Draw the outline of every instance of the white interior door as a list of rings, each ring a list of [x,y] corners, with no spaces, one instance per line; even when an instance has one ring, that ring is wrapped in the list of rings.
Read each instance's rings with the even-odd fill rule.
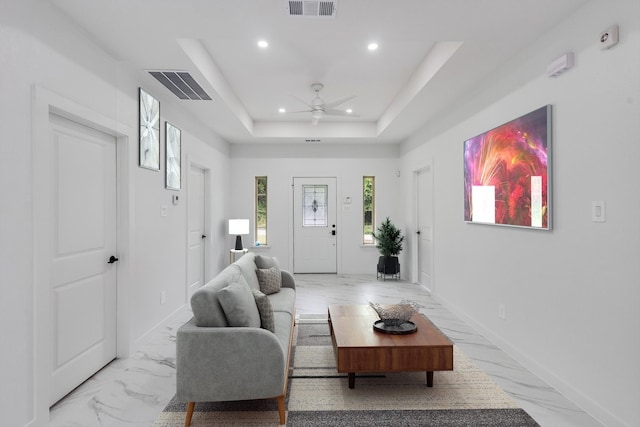
[[[337,215],[336,178],[294,178],[293,190],[294,194],[294,273],[337,273],[337,228],[336,219]]]
[[[417,218],[418,232],[418,279],[419,283],[433,292],[433,191],[431,167],[418,172],[417,177],[417,195],[416,195],[418,210]]]
[[[188,288],[187,301],[190,301],[191,295],[199,288],[204,285],[205,273],[204,271],[205,243],[206,242],[204,205],[205,195],[205,170],[191,165],[188,183],[188,267],[187,278]]]
[[[114,137],[55,115],[50,114],[51,140],[53,147],[53,171],[50,182],[53,203],[51,263],[50,278],[52,357],[49,404],[53,404],[116,357],[116,262],[108,263],[111,256],[116,256],[116,142]]]

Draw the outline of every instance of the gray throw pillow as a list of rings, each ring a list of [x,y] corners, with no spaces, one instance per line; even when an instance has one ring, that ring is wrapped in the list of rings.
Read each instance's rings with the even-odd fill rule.
[[[218,291],[218,299],[222,307],[228,322],[229,326],[260,327],[261,323],[260,316],[252,293],[243,276],[239,275],[237,281],[231,283]]]
[[[275,333],[275,322],[273,313],[273,309],[271,303],[266,295],[260,291],[256,290],[252,290],[256,305],[260,316],[261,322],[261,327],[274,333]]]
[[[264,269],[257,269],[256,273],[259,283],[260,291],[267,295],[279,292],[281,288],[281,275],[279,270],[275,267]]]
[[[265,269],[273,267],[276,267],[279,271],[280,269],[279,263],[277,259],[277,258],[258,254],[255,257],[255,262],[256,266],[260,269]]]

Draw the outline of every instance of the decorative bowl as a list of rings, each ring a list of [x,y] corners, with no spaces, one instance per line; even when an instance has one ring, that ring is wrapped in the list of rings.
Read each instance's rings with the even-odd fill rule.
[[[410,320],[412,316],[419,311],[419,305],[413,301],[405,299],[398,304],[390,305],[385,305],[383,306],[377,303],[369,302],[369,304],[376,312],[386,326],[399,326]]]

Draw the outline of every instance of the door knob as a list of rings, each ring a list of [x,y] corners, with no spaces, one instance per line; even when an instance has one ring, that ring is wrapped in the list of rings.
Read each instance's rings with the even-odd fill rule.
[[[204,239],[207,237],[206,235],[202,234],[201,238]]]
[[[119,259],[116,257],[112,255],[113,256],[110,256],[108,263],[111,264],[112,264],[118,261]]]

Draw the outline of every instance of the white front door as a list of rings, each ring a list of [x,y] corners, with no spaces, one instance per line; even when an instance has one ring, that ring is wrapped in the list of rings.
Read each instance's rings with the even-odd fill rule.
[[[294,194],[294,256],[294,273],[337,273],[337,228],[336,219],[337,215],[336,178],[294,178],[293,190]]]
[[[112,257],[117,258],[116,247],[116,141],[113,137],[78,123],[50,114],[51,142],[53,146],[53,163],[50,187],[53,202],[51,224],[52,238],[50,279],[52,356],[50,405],[56,402],[116,357],[116,282],[117,262]]]
[[[417,175],[417,200],[418,212],[417,216],[418,234],[418,282],[431,291],[433,291],[433,273],[432,269],[433,249],[433,232],[432,228],[433,222],[433,189],[431,168],[429,168],[419,171]]]
[[[188,262],[187,282],[188,284],[187,303],[189,301],[193,293],[199,288],[204,285],[205,276],[204,269],[205,245],[206,237],[204,219],[205,201],[205,170],[191,165],[188,183]]]

